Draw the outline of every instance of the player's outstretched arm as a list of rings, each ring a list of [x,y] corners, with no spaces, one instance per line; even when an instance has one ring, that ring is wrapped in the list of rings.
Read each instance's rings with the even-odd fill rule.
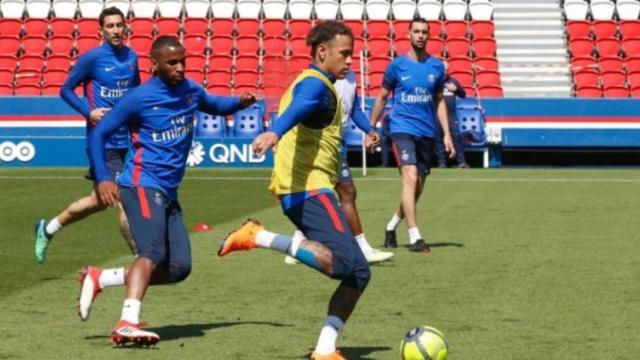
[[[215,96],[207,93],[202,88],[203,95],[199,104],[198,109],[213,115],[227,115],[232,114],[255,103],[257,100],[257,96],[252,92],[245,93],[238,97]]]
[[[366,115],[362,110],[360,103],[360,97],[356,95],[352,109],[351,117],[358,128],[360,129],[367,135],[365,141],[365,147],[370,150],[379,145],[380,141],[380,138],[374,127],[370,124],[369,120]]]

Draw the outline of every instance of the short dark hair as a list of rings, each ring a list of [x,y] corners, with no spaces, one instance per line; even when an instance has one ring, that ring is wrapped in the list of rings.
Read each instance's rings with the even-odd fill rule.
[[[315,57],[318,45],[331,41],[338,35],[342,35],[349,36],[353,41],[354,37],[352,30],[342,22],[334,20],[328,20],[320,23],[312,28],[306,39],[306,44],[311,47],[311,53],[312,57]]]
[[[121,10],[113,6],[108,8],[104,8],[101,12],[99,16],[99,23],[100,27],[103,27],[104,23],[104,19],[108,16],[119,15],[122,19],[123,21],[127,19]]]
[[[409,29],[411,29],[414,23],[421,23],[426,24],[428,28],[430,27],[428,22],[426,19],[422,18],[415,18],[411,20],[409,24]]]
[[[151,56],[155,59],[158,53],[163,47],[168,46],[179,48],[184,48],[184,47],[177,37],[169,35],[163,35],[156,38],[152,44],[151,49]]]

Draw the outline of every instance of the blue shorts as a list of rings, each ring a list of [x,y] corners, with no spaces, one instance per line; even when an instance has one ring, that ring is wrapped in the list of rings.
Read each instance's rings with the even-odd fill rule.
[[[332,278],[342,279],[345,284],[360,291],[364,290],[371,276],[369,266],[349,227],[346,218],[333,193],[320,193],[297,204],[288,209],[285,214],[304,235],[307,239],[320,242],[331,250],[333,254]]]
[[[434,150],[434,138],[421,137],[404,133],[393,133],[391,135],[393,152],[399,167],[406,165],[414,165],[417,167],[419,176],[423,178],[427,176],[430,173],[431,165],[430,157]]]
[[[110,174],[111,180],[115,182],[122,171],[124,167],[124,163],[128,150],[127,148],[114,148],[110,149],[106,149],[105,152],[106,164]],[[95,181],[95,175],[94,170],[91,166],[84,176],[87,180]]]
[[[187,277],[191,269],[191,253],[189,237],[183,221],[181,208],[178,202],[170,200],[159,191],[151,188],[137,187],[126,187],[120,186],[120,198],[129,222],[131,234],[136,244],[138,251],[138,256],[150,259],[154,264],[168,273],[174,283]]]

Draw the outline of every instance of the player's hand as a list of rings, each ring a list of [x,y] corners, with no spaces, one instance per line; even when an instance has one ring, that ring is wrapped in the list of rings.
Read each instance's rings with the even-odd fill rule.
[[[452,82],[448,82],[444,84],[444,87],[448,90],[452,92],[455,92],[457,90],[457,86]]]
[[[253,152],[259,156],[264,155],[269,148],[274,147],[278,143],[279,139],[276,133],[272,131],[268,131],[263,133],[254,139],[252,146]]]
[[[258,96],[253,92],[244,92],[240,97],[240,103],[243,108],[245,108],[253,104],[258,101]]]
[[[366,135],[365,140],[365,147],[366,147],[368,151],[373,152],[375,147],[376,147],[380,144],[381,140],[379,135],[378,134],[375,130],[372,130]]]
[[[448,154],[449,159],[454,159],[456,155],[455,146],[454,148],[453,143],[450,134],[446,134],[443,139],[444,147],[445,145],[445,150]]]
[[[90,113],[89,121],[91,126],[95,126],[99,121],[101,121],[104,116],[110,109],[108,108],[97,108],[93,110]]]
[[[103,181],[98,184],[97,189],[97,193],[100,200],[105,204],[111,207],[116,206],[119,201],[119,195],[118,186],[114,182],[110,181]]]

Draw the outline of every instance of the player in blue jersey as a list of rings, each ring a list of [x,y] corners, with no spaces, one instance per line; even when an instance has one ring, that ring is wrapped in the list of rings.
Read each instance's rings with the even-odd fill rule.
[[[140,83],[136,53],[131,49],[123,45],[125,26],[125,17],[119,9],[112,7],[103,10],[98,18],[103,38],[103,45],[91,50],[80,56],[61,88],[60,94],[64,101],[87,119],[87,134],[100,121],[107,111],[115,105],[126,92]],[[38,263],[44,263],[47,248],[54,234],[66,226],[107,208],[106,204],[97,196],[94,186],[90,195],[76,200],[58,215],[49,221],[40,218],[35,224],[35,255]],[[110,175],[114,180],[121,172],[128,145],[128,130],[123,126],[107,140],[107,155]],[[132,253],[136,252],[135,245],[129,233],[128,222],[123,210],[119,207],[119,218],[122,235],[126,239]],[[81,98],[74,93],[74,88],[83,85],[85,97]],[[89,170],[88,178],[94,179],[93,169]]]
[[[445,148],[450,157],[456,156],[449,131],[446,105],[443,99],[443,84],[445,76],[445,68],[443,62],[425,52],[429,31],[428,22],[423,19],[413,19],[410,24],[409,37],[412,47],[409,52],[396,58],[388,65],[383,79],[382,90],[377,98],[372,112],[371,121],[375,124],[382,112],[388,96],[393,92],[393,104],[389,125],[393,148],[402,178],[402,191],[400,207],[386,226],[385,247],[397,247],[395,232],[397,226],[406,216],[409,234],[410,250],[416,252],[428,252],[429,248],[422,237],[416,223],[416,204],[422,192],[426,178],[430,170],[430,157],[433,152],[436,124],[438,120],[442,126],[444,135],[443,140]]]
[[[127,290],[120,321],[113,330],[111,337],[115,344],[133,343],[154,344],[159,340],[158,334],[142,329],[140,322],[140,311],[142,299],[149,285],[176,283],[185,279],[191,271],[191,258],[189,237],[183,222],[177,191],[184,174],[193,136],[195,114],[196,110],[218,115],[228,115],[256,102],[256,96],[250,92],[239,97],[218,97],[207,94],[202,86],[184,77],[185,49],[176,37],[160,36],[153,43],[151,53],[155,74],[150,81],[132,90],[103,118],[89,135],[89,154],[96,178],[98,195],[107,206],[116,206],[120,200],[130,222],[131,233],[138,249],[138,255],[130,268],[104,269],[88,267],[81,281],[81,292],[78,305],[82,320],[88,319],[91,304],[99,292],[106,287],[126,284]],[[131,142],[123,171],[115,184],[108,169],[105,147],[110,136],[123,126],[127,126],[131,132]]]
[[[456,154],[456,159],[458,168],[468,168],[469,166],[466,162],[464,151],[464,144],[459,129],[459,125],[456,116],[456,98],[466,98],[466,92],[460,83],[454,78],[447,74],[444,83],[443,97],[447,107],[448,115],[449,127]],[[446,167],[446,157],[443,140],[444,135],[441,126],[437,122],[435,149],[435,153],[438,166],[442,168]]]

